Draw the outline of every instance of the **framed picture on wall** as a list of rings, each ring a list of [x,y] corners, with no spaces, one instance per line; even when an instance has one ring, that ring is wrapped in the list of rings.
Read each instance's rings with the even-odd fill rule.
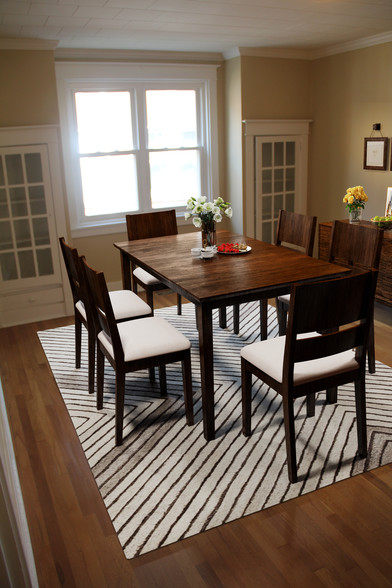
[[[387,160],[388,138],[380,137],[370,137],[364,139],[364,161],[363,168],[370,170],[387,170]]]
[[[387,195],[385,212],[385,216],[392,216],[392,187],[388,187],[387,190]]]

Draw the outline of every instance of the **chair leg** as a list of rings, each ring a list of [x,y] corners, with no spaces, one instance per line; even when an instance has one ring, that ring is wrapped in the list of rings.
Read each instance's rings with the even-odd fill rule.
[[[335,387],[327,389],[326,393],[326,397],[327,403],[332,404],[336,403],[337,401],[337,387]]]
[[[233,307],[233,330],[235,334],[239,334],[240,316],[240,305],[238,304],[234,304]]]
[[[81,362],[81,336],[82,338],[81,332],[82,324],[79,318],[75,315],[75,366],[77,369],[80,368]]]
[[[296,483],[298,480],[297,473],[296,456],[295,437],[294,414],[293,400],[284,395],[283,398],[283,410],[284,416],[285,436],[287,457],[288,475],[291,483]]]
[[[177,314],[180,315],[182,314],[182,299],[180,294],[177,294]]]
[[[182,362],[183,385],[184,387],[184,398],[186,418],[187,425],[192,426],[194,422],[193,399],[192,386],[191,363],[190,352]]]
[[[306,396],[307,418],[308,417],[314,417],[315,413],[315,394],[310,394]]]
[[[103,408],[103,395],[104,373],[104,355],[97,344],[97,396],[96,401],[97,409],[100,410]]]
[[[95,334],[94,330],[90,328],[88,331],[88,390],[89,394],[94,394],[94,383],[95,361],[95,347],[96,343]]]
[[[220,328],[224,328],[223,329],[227,327],[227,312],[226,307],[222,307],[220,308],[219,309],[219,324]]]
[[[120,370],[116,370],[116,382],[115,405],[115,442],[116,446],[121,445],[123,440],[123,417],[124,407],[125,385],[125,373]]]
[[[260,302],[260,339],[262,340],[266,340],[268,336],[268,299],[261,299]]]
[[[160,365],[159,368],[159,374],[160,390],[161,396],[166,396],[167,394],[167,390],[166,369],[166,365]]]
[[[365,375],[361,380],[355,381],[355,388],[356,410],[357,425],[358,445],[358,452],[360,457],[364,459],[367,455],[367,438],[366,415],[366,405],[365,382]]]
[[[279,336],[284,336],[286,335],[287,325],[287,307],[281,300],[280,302],[278,298],[276,298],[276,307],[278,323],[279,331]]]
[[[373,374],[376,370],[375,365],[375,344],[374,327],[374,323],[372,319],[372,324],[371,324],[369,333],[368,350],[367,349],[368,355],[368,369],[369,373]]]
[[[242,397],[242,433],[246,436],[251,436],[251,413],[252,391],[252,374],[246,367],[246,363],[244,359],[241,359],[241,375]]]
[[[153,294],[153,290],[146,288],[146,297],[147,303],[150,307],[152,311],[152,315],[154,315],[154,309]]]

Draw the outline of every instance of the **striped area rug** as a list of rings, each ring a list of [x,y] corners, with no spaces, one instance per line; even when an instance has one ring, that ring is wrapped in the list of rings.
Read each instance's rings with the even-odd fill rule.
[[[281,400],[274,392],[256,380],[254,387],[253,435],[246,439],[241,433],[240,369],[240,347],[259,339],[259,312],[257,303],[242,304],[240,335],[233,335],[230,310],[227,330],[219,329],[217,311],[214,315],[214,339],[216,440],[206,443],[202,433],[198,342],[193,304],[183,304],[183,316],[177,316],[175,307],[161,309],[155,312],[170,321],[192,341],[192,367],[196,425],[189,428],[185,423],[180,363],[167,367],[168,397],[160,398],[158,382],[150,384],[147,373],[128,374],[124,423],[124,444],[116,449],[114,443],[114,377],[109,365],[105,370],[104,409],[97,412],[94,398],[87,393],[87,336],[83,333],[82,367],[77,371],[74,366],[74,327],[68,326],[38,333],[48,360],[127,558],[131,558],[346,478],[392,461],[392,369],[378,362],[376,374],[367,376],[369,457],[360,460],[355,457],[357,446],[353,386],[339,388],[339,402],[334,405],[325,405],[325,393],[318,394],[315,417],[307,419],[304,400],[296,401],[297,456],[300,482],[290,485],[287,475]],[[276,311],[271,307],[269,311],[269,337],[277,335]]]

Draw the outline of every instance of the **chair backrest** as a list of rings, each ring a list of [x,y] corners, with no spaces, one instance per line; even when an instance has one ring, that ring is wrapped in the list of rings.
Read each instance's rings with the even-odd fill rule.
[[[111,341],[114,351],[114,355],[123,352],[117,325],[105,278],[103,272],[98,272],[88,265],[84,257],[80,257],[80,265],[88,299],[88,304],[92,313],[97,333],[103,331]]]
[[[126,219],[128,236],[128,240],[134,240],[172,235],[178,234],[178,231],[176,217],[176,213],[174,209],[170,210],[160,211],[155,212],[130,215],[126,215]]]
[[[293,212],[289,212],[285,210],[280,210],[278,220],[275,245],[280,245],[286,243],[303,248],[305,252],[308,256],[312,256],[317,222],[317,217],[313,216],[309,216]]]
[[[363,269],[378,269],[380,259],[383,236],[383,230],[375,227],[359,224],[352,224],[342,221],[334,221],[332,228],[331,237],[329,246],[328,261],[349,267],[355,267]]]
[[[60,237],[59,241],[71,289],[73,297],[74,304],[76,304],[79,300],[83,301],[83,293],[80,281],[79,266],[79,257],[78,253],[76,249],[69,246],[65,241],[64,237]]]
[[[378,271],[372,270],[366,272],[337,279],[296,285],[292,286],[289,318],[287,327],[285,361],[284,367],[287,371],[286,375],[292,373],[294,362],[311,360],[336,354],[353,348],[357,350],[357,358],[364,370],[366,355],[366,350],[370,327],[372,320],[374,298]],[[327,334],[301,338],[296,338],[300,333],[323,332]],[[302,312],[305,307],[307,312]]]

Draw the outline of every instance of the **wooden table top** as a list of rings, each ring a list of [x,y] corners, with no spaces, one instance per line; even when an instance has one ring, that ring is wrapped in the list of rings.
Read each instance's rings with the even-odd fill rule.
[[[249,294],[249,300],[256,299],[259,293],[268,293],[272,297],[289,290],[293,282],[338,276],[349,270],[315,258],[311,258],[300,252],[284,247],[279,247],[246,237],[246,242],[252,249],[249,253],[234,255],[225,255],[217,253],[212,259],[200,259],[191,257],[191,247],[201,247],[201,233],[187,233],[177,235],[117,243],[113,245],[139,266],[153,274],[161,281],[196,304],[208,301],[224,301],[228,304],[235,301],[235,295],[241,293],[241,301],[245,301],[243,294]],[[234,242],[239,237],[227,231],[217,231],[217,243]]]

